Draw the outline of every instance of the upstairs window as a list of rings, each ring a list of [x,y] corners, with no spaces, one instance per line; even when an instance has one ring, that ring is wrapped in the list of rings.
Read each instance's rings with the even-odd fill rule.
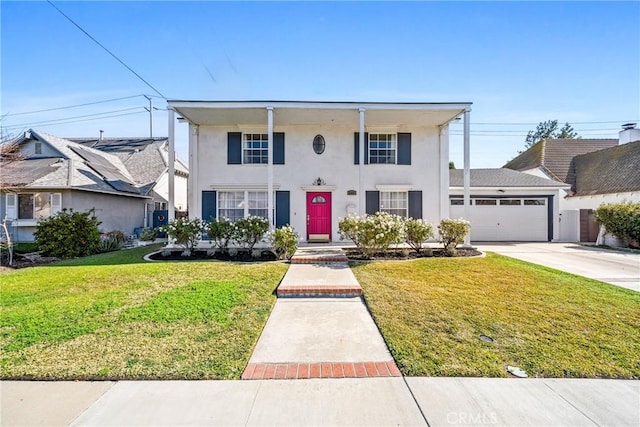
[[[268,164],[268,134],[243,134],[243,163],[248,164]]]
[[[369,164],[396,164],[397,140],[397,134],[369,134]]]

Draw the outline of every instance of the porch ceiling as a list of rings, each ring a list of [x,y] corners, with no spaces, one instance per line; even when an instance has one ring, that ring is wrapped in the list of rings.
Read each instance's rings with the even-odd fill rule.
[[[365,126],[434,126],[446,123],[457,117],[470,107],[472,103],[352,103],[263,101],[231,102],[179,101],[168,101],[169,106],[185,119],[197,125],[258,125],[267,125],[267,107],[273,107],[274,115],[274,125],[324,125],[328,124],[341,125],[349,125],[357,128],[359,124],[359,108],[365,108]]]

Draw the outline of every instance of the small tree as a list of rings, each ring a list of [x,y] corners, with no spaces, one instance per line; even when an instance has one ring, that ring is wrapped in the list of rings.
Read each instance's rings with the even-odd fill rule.
[[[408,218],[404,223],[405,235],[405,242],[418,253],[420,252],[423,243],[431,237],[433,237],[433,226],[427,222],[425,222],[421,219]]]
[[[456,247],[463,242],[465,237],[469,232],[471,227],[469,222],[463,219],[451,219],[445,218],[439,223],[438,228],[440,239],[444,246],[444,251],[447,256],[455,256],[457,253]]]
[[[191,220],[185,217],[173,221],[161,227],[162,231],[166,233],[169,237],[174,240],[176,244],[182,245],[185,249],[182,254],[184,256],[191,256],[192,251],[200,237],[202,228],[202,222],[198,217]]]
[[[86,212],[74,212],[70,210],[64,209],[52,217],[39,221],[34,236],[39,249],[46,255],[62,258],[80,257],[94,254],[99,252],[101,247],[101,236],[98,227],[101,223],[94,214],[93,209]]]

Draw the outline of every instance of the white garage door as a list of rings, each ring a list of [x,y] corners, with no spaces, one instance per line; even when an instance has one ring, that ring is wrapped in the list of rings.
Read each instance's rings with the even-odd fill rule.
[[[505,199],[473,198],[471,209],[471,241],[548,241],[548,207],[546,198],[511,198]],[[451,218],[459,218],[464,217],[462,199],[451,199],[450,214]]]

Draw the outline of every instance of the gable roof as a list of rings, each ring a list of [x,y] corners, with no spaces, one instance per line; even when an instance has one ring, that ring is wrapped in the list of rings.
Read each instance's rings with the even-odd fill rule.
[[[576,156],[616,146],[618,143],[618,139],[545,139],[533,145],[527,150],[504,165],[505,168],[521,171],[540,168],[551,178],[561,182],[570,183],[574,179],[570,175],[572,159]]]
[[[33,139],[47,144],[60,154],[59,156],[46,158],[35,156],[13,163],[3,168],[5,172],[2,177],[2,186],[37,189],[64,189],[71,188],[79,190],[103,192],[138,197],[142,196],[133,179],[120,159],[116,156],[86,147],[65,139],[39,131],[30,130],[17,142],[21,145]]]
[[[574,161],[575,169],[574,196],[578,196],[639,191],[640,191],[640,141],[636,141],[625,144],[581,155],[575,157]]]
[[[556,181],[509,169],[503,168],[495,168],[491,169],[470,169],[471,187],[498,187],[502,188],[515,187],[528,187],[563,188],[567,188],[567,185]],[[450,183],[450,187],[463,187],[463,175],[464,171],[460,169],[454,169],[449,171]]]
[[[168,167],[168,137],[144,138],[126,137],[102,138],[68,138],[71,140],[86,146],[115,155],[120,159],[145,194],[151,190],[162,174],[166,172]],[[177,156],[174,165],[176,175],[188,177],[188,168]]]

